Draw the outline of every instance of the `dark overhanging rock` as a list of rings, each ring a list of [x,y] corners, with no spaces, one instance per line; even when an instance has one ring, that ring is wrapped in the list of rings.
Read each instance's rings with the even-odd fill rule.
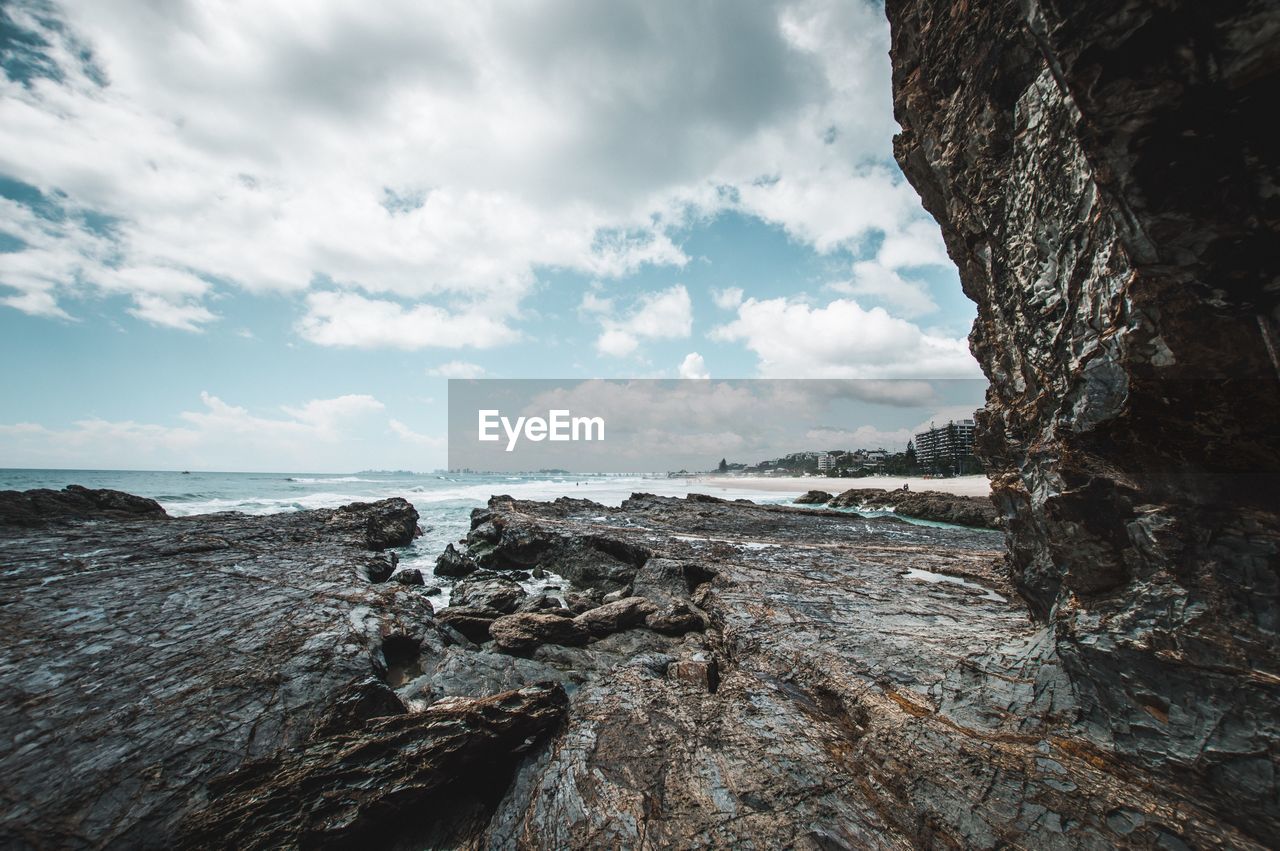
[[[1280,148],[1265,120],[1280,97],[1280,52],[1274,3],[1131,2],[1100,7],[1044,0],[1010,0],[957,7],[941,0],[891,0],[897,159],[940,225],[966,292],[979,305],[971,345],[992,386],[979,420],[979,452],[992,467],[995,497],[1007,519],[1011,577],[1039,619],[1048,622],[1098,743],[1146,769],[1193,783],[1212,810],[1266,842],[1280,827],[1280,733],[1274,723],[1280,703],[1277,555],[1280,551],[1280,364],[1277,360]]]

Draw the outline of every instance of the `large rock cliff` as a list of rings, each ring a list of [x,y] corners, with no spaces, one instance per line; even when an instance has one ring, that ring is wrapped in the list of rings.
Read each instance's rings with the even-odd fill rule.
[[[1278,175],[1280,147],[1265,129],[1280,95],[1280,19],[1273,2],[1128,2],[1073,4],[1053,0],[890,0],[898,161],[939,223],[967,294],[979,305],[970,345],[992,383],[980,424],[981,452],[991,464],[997,502],[1007,519],[1011,577],[1038,617],[1053,626],[1058,651],[1080,697],[1081,720],[1096,739],[1133,764],[1200,786],[1207,805],[1257,835],[1273,837],[1280,824],[1277,781],[1280,656],[1277,644],[1280,434]]]

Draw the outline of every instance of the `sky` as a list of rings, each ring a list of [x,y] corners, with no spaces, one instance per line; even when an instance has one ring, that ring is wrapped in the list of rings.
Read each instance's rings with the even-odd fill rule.
[[[0,467],[315,471],[444,466],[447,378],[981,378],[965,339],[974,317],[934,223],[893,161],[888,28],[881,5],[851,0],[740,3],[735,0],[531,0],[522,3],[331,0],[4,0],[0,10]]]

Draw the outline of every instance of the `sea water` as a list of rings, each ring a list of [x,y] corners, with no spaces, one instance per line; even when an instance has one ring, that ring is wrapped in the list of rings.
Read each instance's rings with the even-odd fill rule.
[[[743,498],[762,503],[789,503],[794,494],[723,487],[712,482],[650,477],[602,477],[473,475],[441,473],[364,472],[353,474],[246,473],[145,471],[0,469],[0,490],[59,489],[74,483],[90,488],[111,488],[157,500],[172,517],[224,511],[260,514],[326,508],[399,496],[411,502],[419,513],[425,534],[401,552],[401,568],[419,568],[429,584],[440,585],[446,596],[452,584],[433,577],[434,561],[448,543],[460,541],[468,532],[471,509],[484,506],[492,495],[506,494],[519,499],[550,500],[563,496],[584,498],[615,507],[636,491],[682,497],[691,492],[706,493],[729,499]]]

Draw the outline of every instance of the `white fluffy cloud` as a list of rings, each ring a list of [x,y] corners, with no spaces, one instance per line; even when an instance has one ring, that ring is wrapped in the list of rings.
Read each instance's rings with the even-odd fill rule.
[[[736,319],[711,331],[712,339],[741,342],[756,354],[761,377],[788,378],[802,377],[845,378],[913,378],[980,377],[966,341],[927,333],[908,321],[891,315],[881,308],[864,309],[854,300],[838,299],[820,308],[785,298],[761,300],[748,299],[739,306]]]
[[[885,266],[876,261],[860,261],[853,264],[851,280],[832,284],[828,287],[835,291],[848,294],[875,298],[887,304],[904,317],[916,317],[936,310],[937,306],[921,282],[905,279],[893,269]]]
[[[589,293],[584,301],[583,309],[600,315],[601,332],[596,342],[596,349],[603,354],[620,357],[633,354],[644,340],[688,338],[692,328],[692,304],[688,291],[683,285],[677,284],[665,290],[641,295],[628,311],[615,316],[612,302],[604,301]]]
[[[7,466],[100,466],[125,469],[227,469],[269,471],[347,472],[369,466],[404,466],[407,462],[425,470],[441,464],[445,439],[417,434],[396,419],[384,420],[384,404],[373,396],[357,394],[309,401],[299,406],[283,406],[273,415],[257,414],[206,392],[201,394],[201,408],[180,413],[175,425],[87,418],[61,430],[30,423],[0,424],[0,464]]]
[[[464,347],[489,348],[518,338],[518,334],[501,319],[485,314],[478,305],[455,313],[428,303],[407,308],[396,301],[370,298],[354,293],[320,291],[306,297],[307,312],[298,325],[299,332],[305,339],[321,345],[363,348],[396,348],[414,350],[429,347],[459,348]]]
[[[0,200],[0,228],[22,241],[22,250],[0,255],[0,302],[28,313],[65,319],[77,314],[75,298],[123,293],[134,300],[133,315],[155,324],[196,331],[217,319],[214,295],[224,287],[306,294],[299,333],[320,345],[398,348],[492,346],[514,339],[511,326],[540,269],[566,269],[604,280],[650,265],[681,267],[688,259],[672,236],[693,218],[733,209],[774,223],[821,252],[852,247],[883,233],[882,261],[893,270],[905,260],[938,262],[936,230],[890,162],[891,117],[887,26],[878,3],[796,0],[747,4],[718,0],[694,10],[678,2],[542,0],[512,6],[491,0],[357,2],[314,0],[303,11],[291,0],[182,0],[152,5],[113,0],[62,0],[53,14],[44,3],[18,1],[3,8],[14,24],[48,42],[45,60],[57,75],[0,76],[0,172],[38,189],[56,216],[37,216],[30,205]],[[600,349],[617,355],[633,349],[644,333],[621,327],[607,332]]]
[[[474,379],[482,377],[486,372],[485,368],[477,364],[458,360],[454,360],[428,369],[427,374],[434,377],[438,377],[458,379]]]
[[[678,373],[679,377],[683,379],[707,379],[711,377],[706,367],[704,359],[698,352],[690,352],[683,360],[679,366]]]
[[[717,289],[713,290],[712,295],[714,304],[719,308],[725,310],[735,310],[742,302],[744,298],[744,291],[739,287],[729,287],[722,289]]]

